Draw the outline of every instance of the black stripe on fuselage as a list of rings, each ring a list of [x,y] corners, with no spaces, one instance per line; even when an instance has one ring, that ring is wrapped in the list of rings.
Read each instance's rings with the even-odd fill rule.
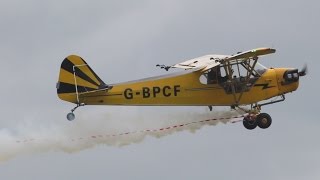
[[[206,87],[202,88],[194,88],[184,89],[187,91],[205,91],[219,89],[223,89],[220,87]]]
[[[269,84],[267,83],[264,84],[256,84],[253,86],[258,87],[262,87],[263,90],[266,89],[272,88],[276,86],[269,86]]]

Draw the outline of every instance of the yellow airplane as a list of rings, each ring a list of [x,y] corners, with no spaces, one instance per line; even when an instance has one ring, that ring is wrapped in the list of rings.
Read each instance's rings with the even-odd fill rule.
[[[259,48],[239,53],[233,55],[207,55],[182,62],[171,66],[161,65],[157,66],[168,71],[173,68],[180,68],[185,70],[176,73],[115,84],[105,84],[81,57],[75,55],[71,55],[64,59],[61,65],[59,79],[57,85],[57,92],[60,99],[77,104],[66,117],[70,121],[75,119],[74,111],[80,106],[89,105],[121,105],[144,106],[208,106],[211,111],[213,106],[229,106],[234,109],[239,109],[244,111],[249,114],[244,118],[243,123],[244,127],[248,129],[253,129],[258,126],[264,129],[270,127],[272,120],[269,114],[260,112],[262,106],[279,102],[286,100],[284,94],[297,90],[299,83],[299,77],[306,75],[307,67],[304,67],[302,71],[292,68],[267,68],[258,63],[259,56],[275,53],[276,50],[271,48]],[[245,109],[240,106],[250,105],[250,109]],[[279,95],[280,99],[276,100],[270,99]]]

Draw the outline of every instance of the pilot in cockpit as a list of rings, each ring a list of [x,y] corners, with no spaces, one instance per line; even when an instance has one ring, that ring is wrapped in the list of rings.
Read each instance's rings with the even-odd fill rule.
[[[208,72],[207,77],[208,75],[207,80],[207,84],[216,84],[218,83],[218,79],[222,77],[221,76],[220,67],[215,67],[213,68]]]

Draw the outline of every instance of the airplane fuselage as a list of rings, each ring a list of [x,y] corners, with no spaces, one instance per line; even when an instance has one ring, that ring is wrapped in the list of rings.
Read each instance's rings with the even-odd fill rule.
[[[235,100],[234,94],[228,93],[224,87],[219,83],[213,84],[202,84],[199,77],[204,73],[201,71],[194,71],[192,72],[186,72],[156,77],[112,85],[112,88],[106,91],[101,91],[88,94],[80,94],[80,102],[90,105],[130,105],[153,106],[229,106],[234,104]],[[250,104],[254,103],[296,90],[298,87],[298,81],[285,86],[281,85],[283,73],[287,70],[286,69],[269,69],[253,83],[248,85],[248,91],[244,92],[239,100],[238,105]],[[235,94],[240,97],[240,92]]]

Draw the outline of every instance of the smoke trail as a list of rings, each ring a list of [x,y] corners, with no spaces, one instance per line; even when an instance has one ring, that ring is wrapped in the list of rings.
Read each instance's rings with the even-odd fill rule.
[[[215,120],[211,118],[231,117],[240,115],[235,111],[220,111],[200,113],[198,112],[169,112],[164,114],[154,113],[135,113],[122,109],[124,113],[117,112],[98,114],[92,114],[88,113],[84,114],[79,113],[77,119],[73,122],[64,121],[59,123],[38,123],[35,125],[32,121],[28,123],[23,123],[11,130],[5,129],[0,129],[0,161],[5,161],[21,154],[28,154],[55,151],[62,151],[71,153],[94,147],[95,145],[103,144],[113,146],[122,146],[143,141],[146,136],[150,136],[158,138],[180,131],[187,130],[193,133],[205,125],[215,125],[218,123],[228,123],[231,119]],[[201,121],[201,120],[212,119],[209,121]]]

